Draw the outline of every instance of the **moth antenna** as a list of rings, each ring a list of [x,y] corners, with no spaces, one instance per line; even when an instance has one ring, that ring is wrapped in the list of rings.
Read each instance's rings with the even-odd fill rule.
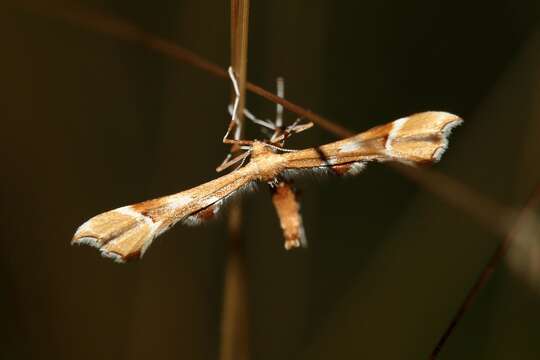
[[[271,121],[262,119],[259,119],[247,109],[244,109],[244,115],[246,118],[254,123],[264,127],[271,130],[275,130],[275,126]],[[228,108],[229,115],[233,116],[233,105],[229,103]]]
[[[267,120],[259,119],[252,114],[249,110],[245,109],[244,110],[244,114],[246,118],[254,123],[269,129],[271,130],[275,130],[276,126],[271,122]]]

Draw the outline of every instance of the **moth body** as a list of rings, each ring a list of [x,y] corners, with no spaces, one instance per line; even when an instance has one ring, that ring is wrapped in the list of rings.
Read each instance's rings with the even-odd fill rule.
[[[406,117],[374,128],[349,138],[320,146],[292,152],[280,153],[277,147],[258,141],[252,142],[249,162],[235,171],[193,188],[179,193],[115,209],[93,217],[78,228],[71,243],[88,245],[98,248],[104,256],[119,262],[142,257],[155,238],[178,222],[183,221],[190,224],[196,224],[214,217],[227,199],[257,182],[277,183],[276,179],[286,175],[325,171],[341,175],[354,175],[363,170],[369,161],[397,161],[411,165],[436,163],[447,148],[449,132],[463,121],[455,115],[444,112],[425,112]],[[294,194],[287,188],[275,190],[274,201],[281,204],[284,214],[281,224],[286,231],[286,247],[297,247],[305,238],[300,227],[302,219],[286,214],[297,214],[298,210]]]

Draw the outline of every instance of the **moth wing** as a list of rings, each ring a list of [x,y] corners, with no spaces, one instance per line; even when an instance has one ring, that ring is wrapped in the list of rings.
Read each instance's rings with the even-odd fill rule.
[[[141,258],[155,238],[178,222],[183,221],[189,224],[197,224],[215,215],[225,200],[252,182],[251,170],[244,168],[191,189],[175,194],[111,210],[93,217],[80,226],[73,237],[72,244],[83,244],[98,248],[103,256],[110,258],[117,262],[124,262],[128,260]]]
[[[355,175],[364,169],[367,163],[374,160],[379,161],[397,161],[410,164],[424,164],[438,161],[448,146],[448,138],[452,129],[462,123],[462,119],[455,115],[449,113],[432,111],[411,115],[371,129],[349,138],[321,146],[284,154],[286,161],[285,174],[292,174],[308,172],[331,172],[340,175]]]

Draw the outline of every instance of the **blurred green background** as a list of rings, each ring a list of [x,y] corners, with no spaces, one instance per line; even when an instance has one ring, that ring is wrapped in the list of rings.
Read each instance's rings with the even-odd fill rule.
[[[226,68],[229,63],[229,1],[160,0],[151,2],[106,0],[62,3],[35,2],[47,10],[36,12],[16,1],[0,4],[2,123],[0,134],[1,175],[0,242],[1,319],[0,356],[7,359],[218,359],[220,319],[227,234],[225,217],[201,227],[177,226],[159,238],[142,261],[120,266],[100,257],[94,249],[68,245],[76,228],[89,217],[112,208],[183,190],[215,177],[214,169],[228,150],[220,141],[228,123],[229,83],[135,44],[48,15],[82,6],[117,17],[196,52]],[[520,207],[538,179],[540,151],[540,7],[538,1],[467,1],[417,0],[342,1],[252,1],[250,22],[248,80],[272,90],[276,76],[286,77],[286,97],[357,132],[420,110],[445,110],[461,115],[466,121],[452,136],[449,151],[435,168],[505,206]],[[491,230],[386,166],[376,164],[354,179],[300,180],[304,221],[310,248],[286,253],[267,188],[242,198],[246,211],[243,228],[249,280],[250,347],[253,359],[426,359],[499,240]],[[444,348],[440,359],[540,359],[540,293],[524,278],[502,265]],[[288,147],[299,148],[336,139],[317,128],[290,141]],[[273,118],[275,105],[249,94],[247,107],[261,117]],[[249,136],[260,136],[252,126]]]

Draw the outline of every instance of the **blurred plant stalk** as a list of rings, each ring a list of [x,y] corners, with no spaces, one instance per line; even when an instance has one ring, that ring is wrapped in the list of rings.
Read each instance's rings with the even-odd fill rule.
[[[221,331],[220,360],[249,360],[249,353],[248,288],[247,269],[244,248],[244,241],[241,230],[242,222],[242,205],[239,199],[231,206],[228,217],[229,246],[227,246]],[[243,134],[246,82],[249,15],[249,0],[231,0],[231,65],[236,76],[239,88],[238,121],[234,133],[234,139],[241,139]],[[235,93],[231,90],[231,100],[234,101]],[[236,150],[233,145],[231,153]]]

